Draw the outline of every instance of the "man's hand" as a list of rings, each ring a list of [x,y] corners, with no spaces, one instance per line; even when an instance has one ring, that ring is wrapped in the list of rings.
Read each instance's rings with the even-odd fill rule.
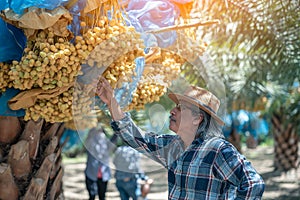
[[[115,101],[114,94],[114,92],[108,81],[103,77],[100,77],[99,81],[97,85],[96,93],[103,102],[109,107],[111,106],[113,100],[114,101]]]
[[[96,93],[103,102],[107,105],[113,119],[115,120],[119,120],[126,116],[123,113],[119,104],[115,98],[114,95],[114,91],[107,80],[103,77],[100,77],[99,81],[97,85]]]

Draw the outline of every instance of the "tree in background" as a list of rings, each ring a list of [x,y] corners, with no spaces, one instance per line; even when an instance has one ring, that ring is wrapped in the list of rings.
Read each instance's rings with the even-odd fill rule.
[[[299,2],[279,0],[274,1],[264,0],[241,1],[231,0],[219,0],[215,1],[202,1],[199,6],[202,17],[220,19],[220,25],[215,30],[211,27],[203,27],[198,31],[202,38],[208,38],[211,42],[208,51],[217,65],[213,70],[223,75],[226,87],[229,112],[231,109],[245,109],[253,111],[260,110],[269,115],[275,142],[275,169],[286,171],[299,166],[298,155],[300,106],[299,101],[300,53],[300,27]]]

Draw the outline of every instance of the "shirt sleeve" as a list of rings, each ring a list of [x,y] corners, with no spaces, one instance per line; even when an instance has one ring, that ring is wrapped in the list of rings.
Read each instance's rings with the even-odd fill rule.
[[[130,146],[138,151],[142,153],[166,167],[176,159],[177,159],[180,154],[184,151],[184,147],[183,142],[178,136],[174,135],[159,135],[152,133],[147,133],[143,131],[135,124],[131,118],[129,113],[125,113],[125,117],[118,121],[112,121],[111,125],[114,131]]]
[[[262,178],[252,166],[250,162],[242,155],[237,152],[230,144],[225,143],[220,149],[220,151],[217,155],[216,161],[214,164],[216,170],[223,180],[227,181],[237,187],[236,194],[236,199],[261,199],[264,191],[265,186],[264,182]]]

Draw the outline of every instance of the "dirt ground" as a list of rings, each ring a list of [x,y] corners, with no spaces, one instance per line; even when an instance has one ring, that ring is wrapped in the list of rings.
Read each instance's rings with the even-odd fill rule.
[[[258,146],[256,149],[251,149],[243,148],[244,155],[249,159],[257,170],[263,177],[266,184],[265,192],[263,196],[263,200],[300,200],[300,169],[292,171],[286,174],[281,174],[278,172],[274,172],[273,163],[273,147]],[[72,163],[64,163],[64,176],[63,180],[64,196],[66,200],[84,200],[88,199],[88,194],[85,185],[85,179],[84,174],[85,162],[83,161]],[[143,158],[142,166],[147,175],[154,180],[150,193],[148,196],[148,200],[167,200],[167,174],[166,170],[156,163],[146,158]],[[106,195],[107,200],[120,200],[119,195],[115,185],[115,179],[110,179],[108,187],[108,191]]]

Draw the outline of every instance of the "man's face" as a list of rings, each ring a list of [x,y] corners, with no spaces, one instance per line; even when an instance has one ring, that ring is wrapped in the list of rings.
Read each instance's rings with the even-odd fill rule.
[[[190,103],[186,102],[181,102],[175,106],[170,112],[170,117],[169,129],[173,131],[179,135],[183,132],[185,132],[190,129],[193,124],[193,120],[195,117],[192,113],[192,109],[191,111],[192,106]]]

